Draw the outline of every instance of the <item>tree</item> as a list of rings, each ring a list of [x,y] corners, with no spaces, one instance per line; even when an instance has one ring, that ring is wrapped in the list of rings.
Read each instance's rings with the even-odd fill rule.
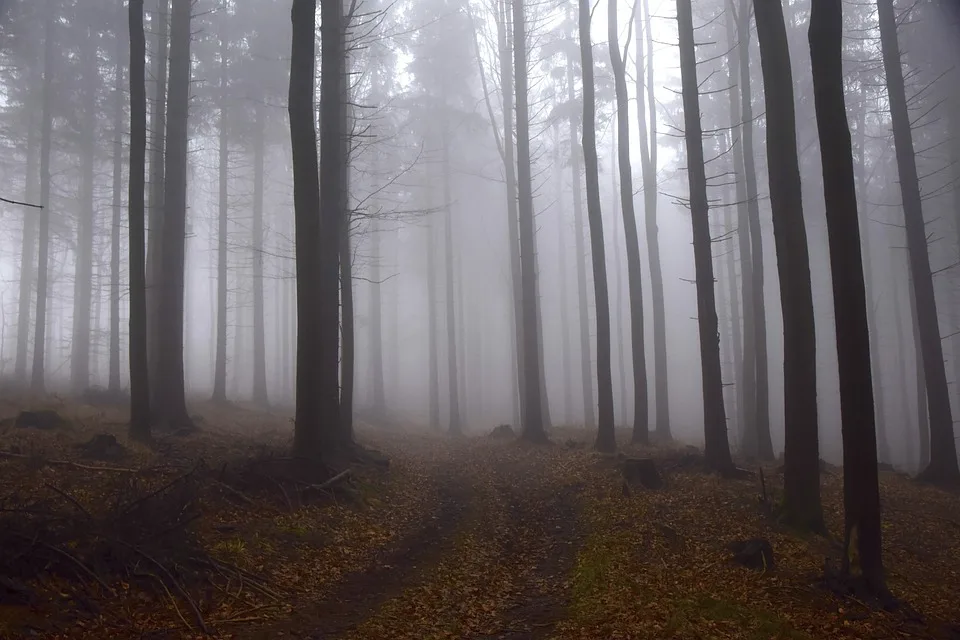
[[[264,329],[264,307],[263,240],[264,232],[263,223],[265,144],[264,137],[265,123],[264,106],[261,100],[255,104],[255,119],[253,159],[254,165],[254,190],[252,230],[253,271],[254,337],[253,403],[261,407],[269,407],[269,402],[266,375],[266,353]]]
[[[718,320],[716,307],[711,243],[708,216],[708,205],[701,128],[694,33],[690,0],[677,0],[678,29],[680,48],[685,138],[686,143],[695,265],[704,411],[705,457],[708,465],[725,473],[733,468],[730,454],[723,397]]]
[[[122,59],[123,55],[124,43],[118,28],[116,36],[116,51],[114,96],[115,102],[113,125],[114,132],[113,157],[113,198],[111,230],[110,285],[110,336],[108,388],[111,394],[121,394],[120,355],[120,294],[121,282],[120,271],[122,204],[123,134],[124,103]],[[142,29],[142,5],[139,10]]]
[[[885,591],[882,558],[880,507],[874,401],[866,293],[863,270],[851,138],[847,121],[842,63],[843,17],[841,4],[830,0],[813,0],[809,21],[809,39],[821,157],[832,275],[840,382],[843,448],[845,531],[844,573],[849,572],[851,534],[855,531],[863,579],[874,592]]]
[[[630,162],[629,131],[629,109],[625,67],[618,43],[617,0],[608,0],[608,42],[613,73],[615,78],[619,175],[621,208],[625,235],[631,325],[631,349],[633,373],[634,414],[632,440],[636,444],[645,444],[649,442],[648,423],[648,402],[645,349],[644,343],[643,299],[639,243],[633,197],[632,169]]]
[[[897,23],[892,0],[877,0],[878,17],[882,52],[906,230],[908,254],[916,299],[915,307],[920,340],[930,422],[930,463],[920,474],[921,479],[942,484],[954,484],[960,482],[960,474],[943,355],[924,221],[920,188],[897,35]]]
[[[145,40],[143,20],[143,0],[130,0],[129,4],[131,125],[129,188],[128,194],[130,287],[129,342],[131,413],[130,436],[136,439],[147,439],[150,432],[150,419],[147,350],[147,325],[144,221],[146,133]]]
[[[644,58],[640,16],[636,11],[636,42],[638,113],[646,236],[650,272],[653,319],[654,354],[655,419],[655,432],[659,440],[667,441],[671,440],[669,396],[669,376],[666,343],[665,301],[657,219],[658,192],[657,175],[658,142],[657,137],[657,117],[654,81],[653,37],[649,9],[649,0],[636,0],[643,2],[646,43],[646,103],[649,110],[649,131],[648,135],[644,105],[644,82],[643,78]]]
[[[536,287],[537,276],[535,262],[536,243],[534,225],[533,197],[531,180],[527,64],[524,4],[523,0],[514,0],[513,6],[514,36],[514,71],[516,91],[518,182],[519,205],[519,235],[523,324],[523,342],[517,347],[524,350],[524,369],[521,373],[524,380],[525,402],[523,412],[522,438],[534,442],[543,442],[547,439],[543,424],[542,397],[540,391],[540,366]]]
[[[160,243],[160,281],[157,319],[159,344],[157,392],[158,406],[154,407],[159,424],[169,429],[195,427],[186,410],[183,359],[184,283],[187,195],[188,118],[191,72],[190,42],[191,38],[191,0],[173,0],[171,7],[170,50],[164,189],[164,213]]]
[[[215,369],[212,401],[222,403],[226,402],[227,357],[227,325],[228,229],[229,218],[228,185],[229,153],[228,130],[228,97],[227,37],[223,23],[227,19],[224,14],[220,27],[219,42],[218,143],[219,160],[218,165],[218,181],[219,191],[217,237],[217,312]],[[226,14],[226,6],[221,4],[221,10]]]
[[[587,207],[590,234],[595,296],[598,409],[598,433],[594,448],[603,452],[613,452],[616,448],[612,376],[611,369],[611,341],[609,303],[600,195],[598,161],[596,141],[596,115],[593,53],[590,32],[591,17],[589,0],[579,0],[579,29],[583,94],[582,145],[586,173]]]

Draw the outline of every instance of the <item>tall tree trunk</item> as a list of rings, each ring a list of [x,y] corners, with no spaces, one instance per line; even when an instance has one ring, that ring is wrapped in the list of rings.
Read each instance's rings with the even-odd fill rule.
[[[916,413],[919,445],[919,467],[921,471],[931,463],[931,438],[929,400],[929,388],[926,382],[926,376],[923,355],[923,346],[917,304],[916,283],[908,260],[906,273],[908,297],[911,313],[911,334],[914,350],[915,381],[916,407]]]
[[[579,26],[583,100],[582,133],[582,145],[586,172],[587,210],[589,223],[594,284],[596,317],[598,414],[598,431],[595,447],[598,451],[611,452],[616,450],[613,392],[611,369],[611,345],[609,299],[607,281],[596,140],[596,114],[593,52],[590,34],[591,13],[589,0],[579,0],[578,22]],[[579,172],[575,171],[574,180],[579,182]],[[586,303],[585,296],[581,301],[584,308]],[[568,81],[571,76],[568,66]],[[584,332],[585,322],[580,329]],[[582,311],[581,320],[585,317]]]
[[[904,425],[910,425],[908,384],[909,376],[907,369],[905,350],[906,339],[903,328],[903,324],[901,315],[904,308],[901,303],[899,293],[899,288],[896,277],[891,277],[892,294],[897,341],[897,361],[900,374],[900,390],[901,420]],[[924,464],[921,458],[919,465],[915,466],[916,461],[913,455],[913,438],[909,430],[905,430],[905,455],[907,459],[909,469],[923,468]],[[926,404],[920,402],[925,396],[925,390],[918,395],[918,405],[922,406],[923,415],[926,416]],[[922,371],[922,364],[919,357],[915,361],[916,370],[918,374],[915,378],[920,379]],[[911,311],[915,311],[915,306],[911,304]]]
[[[677,0],[678,29],[680,48],[685,139],[686,141],[696,280],[704,414],[705,458],[710,467],[727,472],[733,467],[727,436],[720,357],[718,323],[715,296],[711,241],[708,216],[708,204],[702,142],[694,34],[690,0]]]
[[[96,150],[97,108],[97,87],[100,81],[100,76],[96,42],[91,29],[87,34],[86,43],[83,48],[82,59],[84,84],[83,99],[84,124],[80,136],[81,167],[80,174],[80,212],[77,223],[77,258],[74,282],[74,302],[71,344],[71,385],[75,393],[82,393],[89,385],[91,347],[90,343],[92,300],[93,252],[94,204],[94,170]]]
[[[342,420],[340,402],[339,358],[340,334],[340,272],[339,261],[342,229],[347,223],[348,170],[350,137],[346,127],[347,98],[346,24],[342,2],[327,2],[321,4],[321,146],[320,193],[341,195],[322,198],[320,204],[319,273],[315,285],[319,291],[318,320],[315,325],[319,338],[318,364],[319,374],[318,384],[310,391],[319,397],[320,424],[330,447],[342,448],[352,444],[352,435],[344,427],[350,423]]]
[[[147,310],[146,301],[144,193],[145,162],[147,134],[146,125],[145,51],[146,47],[143,20],[143,0],[129,0],[131,127],[129,188],[128,201],[129,233],[128,241],[130,290],[129,301],[129,350],[131,410],[130,434],[132,438],[146,440],[150,434],[150,420],[147,351]]]
[[[619,197],[617,185],[617,172],[612,170],[616,163],[616,136],[611,136],[611,197],[613,212],[611,218],[613,229],[613,243],[615,282],[614,281],[615,292],[614,311],[616,318],[616,340],[619,347],[617,351],[617,362],[619,385],[620,417],[621,423],[625,423],[628,417],[625,360],[623,350],[623,288],[622,277],[623,271],[620,253],[621,242],[619,238],[619,230],[621,226],[617,219],[620,215]]]
[[[33,296],[36,250],[37,216],[28,212],[24,215],[22,230],[18,308],[17,345],[15,361],[15,376],[19,383],[26,383],[28,370],[27,364],[30,342],[29,337],[32,300]],[[37,197],[38,160],[39,152],[39,138],[36,125],[36,108],[31,108],[28,115],[29,127],[27,134],[27,150],[24,201],[30,203],[36,202]],[[30,81],[31,99],[35,100],[38,83],[36,79],[38,72],[32,71]]]
[[[524,351],[524,368],[522,372],[525,399],[522,429],[522,438],[534,442],[545,442],[547,438],[544,428],[543,411],[543,398],[540,387],[541,381],[538,322],[536,255],[536,242],[534,222],[530,148],[526,41],[524,0],[514,0],[513,6],[514,70],[516,95],[519,216],[519,237],[523,327],[522,342],[517,346]]]
[[[150,368],[151,398],[154,410],[159,410],[158,392],[160,383],[159,372],[159,305],[161,281],[161,245],[164,202],[165,149],[167,101],[168,39],[169,0],[158,0],[154,21],[158,22],[154,28],[156,39],[153,61],[154,98],[151,116],[151,134],[150,163],[146,266],[147,288],[147,308],[148,364]]]
[[[737,286],[736,265],[736,246],[732,244],[726,249],[725,264],[727,275],[727,285],[729,289],[730,332],[735,386],[733,395],[735,401],[738,429],[742,429],[744,417],[743,404],[744,369],[740,298]],[[732,214],[729,206],[724,206],[724,228],[728,238],[732,240],[735,232]]]
[[[751,456],[757,456],[757,379],[756,318],[754,296],[754,259],[751,248],[751,234],[747,198],[747,186],[744,154],[746,150],[740,86],[742,79],[740,71],[740,47],[737,43],[738,29],[734,8],[731,3],[726,10],[727,14],[725,22],[727,43],[730,50],[727,56],[730,86],[729,103],[731,130],[731,141],[736,179],[735,186],[737,238],[741,269],[739,282],[742,295],[742,349],[739,353],[741,370],[740,382],[737,395],[740,433],[737,441],[743,450],[744,439],[748,436],[752,447]],[[737,284],[732,280],[732,288]]]
[[[562,424],[570,424],[573,413],[571,404],[573,397],[570,344],[569,339],[569,312],[567,276],[567,249],[564,230],[565,220],[565,213],[563,205],[563,188],[562,165],[560,149],[560,135],[558,126],[555,122],[553,126],[554,140],[554,150],[553,165],[556,181],[558,211],[557,216],[558,242],[560,311],[561,329],[561,350],[563,374],[563,384],[564,410]]]
[[[160,271],[163,275],[160,293],[158,317],[160,343],[159,347],[158,414],[158,423],[166,428],[193,427],[186,409],[183,366],[184,328],[184,268],[186,229],[187,187],[188,119],[191,67],[190,51],[192,2],[188,0],[173,0],[171,12],[171,42],[165,165],[164,196],[164,217],[161,240]]]
[[[372,401],[374,415],[379,418],[385,417],[386,409],[384,378],[382,312],[383,288],[381,284],[382,272],[381,265],[383,258],[381,246],[381,230],[376,218],[371,223],[370,231],[371,239],[371,284],[369,288],[370,296],[370,345],[372,385]]]
[[[297,326],[312,329],[296,332],[297,353],[296,368],[294,454],[300,456],[316,456],[324,452],[320,434],[321,421],[329,418],[319,393],[322,377],[320,366],[320,332],[314,328],[319,324],[321,294],[317,285],[320,272],[319,240],[321,230],[319,168],[316,132],[313,107],[314,103],[316,0],[293,0],[291,9],[292,31],[291,62],[288,106],[291,134],[294,180]]]
[[[345,433],[353,433],[353,410],[355,387],[355,320],[353,288],[353,277],[352,254],[350,232],[350,223],[342,225],[341,234],[340,277],[341,282],[342,304],[342,351],[340,359],[340,377],[341,381],[340,400],[342,428]]]
[[[448,431],[453,435],[459,435],[462,431],[458,382],[459,383],[457,350],[458,348],[456,328],[454,266],[453,229],[452,180],[449,148],[450,142],[447,127],[445,123],[442,136],[443,187],[444,201],[444,234],[445,256],[446,319],[448,375],[449,413]]]
[[[851,137],[847,121],[842,68],[843,30],[842,4],[831,0],[812,0],[809,24],[809,36],[816,112],[820,143],[835,311],[836,333],[840,382],[843,449],[845,529],[844,573],[849,573],[851,535],[855,531],[862,578],[874,593],[885,592],[882,557],[880,504],[870,343],[868,323],[868,301],[864,282]]]
[[[920,473],[923,479],[939,483],[960,483],[960,468],[958,464],[951,409],[938,322],[937,309],[925,231],[921,196],[898,42],[896,18],[892,0],[877,0],[878,16],[884,65],[906,229],[908,252],[916,296],[916,306],[930,418],[930,464]]]
[[[117,33],[117,43],[114,92],[115,102],[114,120],[113,199],[111,230],[110,331],[108,390],[113,394],[119,394],[121,390],[120,355],[120,298],[121,280],[120,269],[122,209],[123,123],[124,113],[123,70],[121,60],[123,59],[124,43],[120,33]]]
[[[440,430],[440,423],[438,353],[436,283],[436,249],[434,227],[436,213],[432,211],[432,207],[427,207],[431,211],[429,220],[425,229],[427,245],[427,269],[428,275],[427,284],[429,350],[429,364],[428,368],[429,382],[429,421],[431,430],[436,432]],[[431,205],[433,200],[433,193],[432,188],[428,183],[427,188]]]
[[[816,384],[816,336],[808,251],[802,207],[802,193],[798,160],[792,78],[788,45],[780,0],[754,1],[766,101],[768,176],[781,291],[781,305],[784,328],[785,441],[784,462],[784,518],[799,528],[820,531],[824,528],[820,492],[819,447]]]
[[[44,59],[41,128],[40,171],[40,201],[43,208],[40,212],[36,312],[31,389],[36,392],[43,392],[45,379],[44,364],[46,333],[46,310],[48,291],[50,216],[52,127],[54,56],[54,10],[52,0],[47,0],[44,34]]]
[[[629,108],[625,67],[618,43],[617,0],[608,0],[608,41],[612,67],[615,79],[617,120],[618,158],[620,181],[620,196],[625,236],[630,314],[634,408],[632,442],[636,444],[646,444],[649,440],[648,423],[649,419],[644,327],[641,265],[638,234],[634,207],[632,170],[630,161],[629,120]]]
[[[220,69],[218,105],[219,115],[218,126],[219,132],[218,139],[218,184],[219,188],[217,246],[217,323],[215,368],[212,401],[222,403],[227,401],[227,341],[228,325],[227,321],[228,257],[228,175],[229,165],[227,92],[227,36],[221,29],[219,47]],[[239,366],[239,362],[234,362],[234,369]],[[235,312],[239,316],[239,307]],[[239,332],[239,321],[236,328]]]
[[[537,325],[538,344],[539,376],[539,387],[541,399],[541,408],[542,424],[545,431],[552,429],[553,424],[549,404],[549,395],[547,390],[544,360],[543,321],[540,288],[540,255],[535,243],[535,251],[534,262],[536,293],[535,297]]]
[[[645,228],[650,272],[653,319],[655,409],[655,434],[660,441],[671,440],[669,395],[669,380],[666,340],[665,301],[657,221],[658,190],[657,179],[658,146],[657,141],[657,117],[654,81],[653,37],[649,9],[649,0],[636,0],[643,2],[645,29],[641,29],[640,13],[636,12],[637,100],[645,217]],[[643,79],[644,55],[641,34],[642,30],[646,36],[646,102],[649,109],[649,138],[643,98],[644,94]]]
[[[263,279],[263,220],[265,147],[264,138],[265,120],[264,105],[258,101],[255,107],[254,146],[254,190],[252,230],[253,240],[253,341],[253,401],[257,406],[264,407],[269,406],[266,369],[264,284]]]
[[[765,302],[762,231],[760,224],[759,204],[753,138],[753,109],[750,64],[750,0],[741,0],[739,11],[738,46],[741,98],[741,118],[744,176],[749,223],[752,264],[752,287],[755,346],[756,399],[755,432],[745,433],[742,441],[744,453],[747,457],[758,457],[762,460],[772,460],[774,456],[770,428],[768,353]],[[730,10],[733,11],[733,0],[730,0]]]
[[[571,175],[573,199],[578,300],[580,361],[584,416],[584,426],[588,429],[595,428],[596,423],[589,329],[589,305],[586,275],[586,249],[584,239],[583,206],[581,183],[581,155],[585,151],[577,144],[578,132],[578,123],[576,117],[571,117],[569,123],[570,131]],[[576,99],[574,87],[573,60],[568,57],[566,72],[568,102],[573,103]],[[606,281],[606,264],[603,268],[604,283]],[[593,228],[591,223],[590,231],[592,247]],[[596,148],[592,151],[596,154]]]

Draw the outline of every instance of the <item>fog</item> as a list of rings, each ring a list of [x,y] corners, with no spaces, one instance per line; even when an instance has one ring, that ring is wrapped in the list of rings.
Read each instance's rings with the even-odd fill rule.
[[[435,349],[440,428],[449,424],[454,385],[463,426],[478,433],[520,419],[507,187],[503,150],[503,83],[497,27],[501,3],[484,0],[359,0],[351,8],[347,38],[350,100],[349,210],[356,355],[354,411],[359,420],[386,425],[428,425],[431,421],[431,349]],[[3,21],[0,90],[1,195],[9,201],[0,206],[0,378],[26,383],[34,366],[39,209],[22,205],[42,203],[42,146],[49,143],[49,270],[43,360],[45,390],[69,395],[111,385],[111,368],[128,387],[127,165],[129,122],[127,11],[116,0],[7,0]],[[257,372],[264,372],[266,396],[273,409],[290,413],[295,403],[297,329],[296,296],[293,177],[287,97],[290,68],[290,3],[270,0],[196,0],[192,8],[183,367],[189,403],[214,396],[219,340],[227,400],[257,404]],[[585,424],[582,359],[590,362],[591,402],[597,398],[595,301],[584,186],[579,131],[581,85],[575,2],[526,2],[531,161],[542,360],[549,421],[556,426]],[[904,219],[875,5],[845,4],[844,81],[857,180],[878,415],[887,436],[890,464],[920,470],[919,420],[927,420],[904,232]],[[632,2],[619,2],[619,47],[625,50],[634,199],[638,221],[651,430],[656,418],[655,377],[668,378],[671,435],[692,445],[704,443],[704,407],[675,2],[649,0],[655,109],[640,95],[646,128],[657,122],[656,211],[664,296],[667,372],[655,371],[652,287],[639,132],[636,40],[649,34],[635,30]],[[899,38],[951,404],[957,414],[960,344],[957,291],[960,238],[960,121],[956,118],[960,34],[934,3],[898,4]],[[734,148],[741,146],[739,112],[732,120],[728,92],[741,81],[730,75],[729,2],[695,2],[694,21],[728,436],[736,451],[742,438],[740,340],[743,293],[737,231],[739,208]],[[817,392],[821,457],[841,459],[840,400],[832,285],[807,25],[808,1],[783,1],[791,59],[801,180],[816,322]],[[607,43],[607,6],[599,2],[592,19],[597,95],[597,150],[611,317],[615,420],[625,429],[634,422],[627,258],[616,162],[614,85]],[[756,30],[749,48],[757,193],[763,251],[771,430],[775,452],[784,446],[783,322],[768,185],[765,104]],[[159,2],[147,0],[148,195],[155,182]],[[157,201],[148,198],[148,245],[155,241]],[[586,297],[579,289],[576,234],[581,234]],[[581,308],[586,305],[588,351],[581,348]],[[263,136],[263,174],[257,176],[256,147]],[[49,110],[51,134],[44,144],[41,120]],[[119,221],[120,260],[110,263]],[[121,302],[111,311],[112,290]]]

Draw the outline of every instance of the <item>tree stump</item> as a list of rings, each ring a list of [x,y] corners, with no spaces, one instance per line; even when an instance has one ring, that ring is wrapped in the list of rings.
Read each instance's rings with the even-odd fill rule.
[[[116,437],[110,434],[96,434],[92,439],[85,443],[78,445],[83,457],[91,459],[110,461],[121,459],[126,455],[127,451],[117,440]]]
[[[501,424],[493,429],[489,436],[490,437],[496,439],[511,439],[516,437],[512,426],[508,424]]]
[[[741,565],[756,570],[772,570],[775,564],[772,546],[768,540],[759,538],[730,542],[727,547],[733,554],[732,560]]]
[[[663,483],[659,472],[653,460],[648,458],[631,458],[623,461],[622,472],[624,479],[629,487],[641,486],[648,489],[657,489],[661,488]]]

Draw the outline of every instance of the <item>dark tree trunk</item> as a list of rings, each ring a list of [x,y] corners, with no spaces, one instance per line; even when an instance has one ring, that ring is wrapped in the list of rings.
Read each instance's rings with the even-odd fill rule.
[[[147,279],[147,319],[148,353],[151,387],[151,399],[154,410],[159,410],[158,391],[160,383],[159,372],[159,305],[161,281],[161,244],[164,207],[164,191],[167,94],[169,0],[158,0],[155,18],[157,24],[154,28],[156,39],[153,61],[154,98],[151,116],[151,133],[149,190],[146,269]]]
[[[744,380],[743,337],[741,325],[741,303],[737,286],[736,265],[736,251],[734,245],[725,248],[725,264],[727,275],[727,284],[730,293],[728,302],[730,315],[730,323],[731,353],[734,372],[734,395],[738,429],[742,429],[744,416],[742,395],[744,386]],[[725,206],[724,211],[724,226],[725,234],[731,234],[727,237],[732,240],[735,230],[730,206]]]
[[[644,108],[642,71],[644,64],[643,43],[640,38],[641,26],[639,12],[636,19],[636,53],[638,72],[638,108],[647,249],[650,268],[654,347],[655,427],[656,437],[663,442],[671,440],[669,396],[669,379],[666,342],[665,301],[657,221],[658,190],[657,179],[657,167],[658,147],[653,55],[653,40],[648,0],[643,0],[646,41],[646,99],[650,120],[648,137],[646,115]]]
[[[524,368],[522,374],[525,399],[522,429],[522,438],[534,442],[545,442],[547,438],[544,428],[543,403],[540,386],[541,379],[539,347],[536,258],[536,243],[534,223],[530,149],[526,42],[524,0],[514,0],[513,7],[514,61],[515,88],[516,92],[519,236],[523,328],[522,341],[517,347],[524,352]]]
[[[23,218],[19,287],[17,338],[17,346],[15,364],[15,376],[19,383],[26,383],[28,371],[29,340],[31,312],[33,293],[36,254],[37,214],[26,213]],[[24,200],[29,203],[35,202],[37,198],[38,158],[40,142],[36,125],[36,109],[29,109],[29,129],[27,135],[27,150]],[[35,99],[37,83],[35,70],[31,75],[31,98]]]
[[[755,371],[756,389],[754,421],[746,424],[742,440],[743,453],[747,458],[757,457],[762,460],[772,460],[774,456],[770,427],[768,356],[765,303],[762,230],[760,224],[759,206],[753,138],[753,111],[750,66],[750,0],[740,0],[738,34],[739,43],[738,50],[739,86],[741,93],[741,118],[743,175],[750,241],[751,271],[750,287],[753,306],[753,330],[755,354]],[[728,10],[732,13],[734,9],[733,0],[730,1]]]
[[[909,398],[908,385],[909,375],[907,369],[905,350],[905,337],[902,319],[902,306],[896,277],[891,277],[892,294],[897,341],[897,361],[900,374],[900,390],[901,420],[904,425],[910,425],[909,408]],[[908,461],[908,469],[923,468],[922,459],[919,466],[915,468],[912,443],[913,439],[908,429],[905,435],[905,456]],[[915,363],[917,372],[922,372],[922,364],[917,357]],[[925,418],[926,410],[925,402],[919,402],[923,412]],[[925,392],[921,391],[918,400],[925,399]],[[912,311],[915,305],[910,304]]]
[[[164,186],[164,216],[161,239],[160,271],[163,275],[161,284],[158,315],[159,335],[159,380],[157,381],[159,404],[156,408],[160,425],[169,429],[192,428],[193,424],[186,410],[183,359],[184,287],[184,268],[186,229],[188,128],[188,116],[191,70],[190,46],[192,1],[188,0],[173,0],[171,12],[171,42]]]
[[[589,0],[579,0],[579,10],[578,14],[583,93],[582,144],[586,171],[587,209],[589,222],[594,283],[596,318],[598,406],[598,433],[594,448],[603,452],[613,452],[616,448],[613,393],[611,367],[611,345],[609,299],[607,281],[596,140],[596,118],[594,66],[590,27],[591,20]],[[575,181],[579,181],[579,171],[574,174]]]
[[[909,306],[911,313],[911,335],[914,351],[916,413],[919,447],[919,468],[922,472],[931,462],[931,439],[929,401],[929,391],[926,381],[920,323],[919,322],[915,281],[911,272],[911,266],[908,261],[906,272],[906,280]]]
[[[633,444],[646,444],[649,440],[648,422],[649,418],[644,328],[641,265],[638,234],[634,207],[632,169],[630,161],[629,134],[629,109],[625,67],[618,43],[617,0],[608,0],[608,44],[615,81],[616,95],[618,161],[620,180],[620,197],[625,237],[630,308],[631,346],[634,407],[632,438]]]
[[[802,194],[798,161],[792,75],[786,33],[780,0],[754,1],[766,106],[769,185],[781,291],[781,305],[784,329],[785,439],[784,464],[784,517],[796,527],[817,531],[824,528],[820,494],[819,452],[816,373],[816,337],[808,251],[802,207]]]
[[[45,380],[44,362],[46,335],[46,307],[48,291],[50,216],[52,124],[53,81],[55,48],[54,41],[54,10],[52,0],[47,0],[46,10],[47,14],[44,31],[44,60],[41,129],[40,172],[40,201],[43,208],[40,212],[38,257],[36,314],[31,387],[34,392],[43,392]]]
[[[77,222],[77,233],[76,268],[74,282],[74,300],[70,363],[71,373],[71,385],[75,393],[81,393],[89,386],[90,358],[91,347],[90,343],[92,298],[94,207],[94,170],[96,150],[98,112],[97,101],[97,88],[100,78],[97,47],[93,32],[88,32],[82,55],[83,75],[83,106],[84,122],[80,136],[81,165],[80,170],[80,212]]]
[[[916,307],[930,419],[930,464],[920,473],[923,479],[937,483],[950,484],[960,482],[960,467],[958,463],[940,333],[923,216],[921,196],[898,42],[896,18],[892,0],[878,0],[877,4],[882,50],[906,229],[908,252],[916,296]]]
[[[129,343],[131,412],[130,435],[136,439],[148,439],[150,434],[150,420],[147,351],[147,312],[146,301],[144,192],[145,162],[147,134],[146,130],[145,39],[143,20],[143,0],[129,0],[131,126],[129,190],[128,196],[129,218],[129,274],[130,284]]]
[[[265,147],[264,139],[265,119],[263,103],[257,102],[255,109],[254,150],[254,190],[252,230],[253,240],[253,336],[253,402],[260,407],[269,407],[266,369],[264,284],[263,279],[263,220]]]
[[[680,49],[685,138],[686,142],[695,265],[704,413],[705,457],[711,467],[725,472],[733,468],[727,436],[720,357],[718,322],[715,297],[712,251],[708,215],[708,205],[702,141],[694,33],[690,0],[677,0],[677,8]]]
[[[449,135],[445,123],[442,136],[443,174],[445,266],[447,354],[448,366],[449,421],[448,428],[450,434],[459,435],[462,431],[460,408],[457,342],[455,303],[453,228],[452,181],[449,148]]]
[[[123,68],[121,62],[124,51],[124,43],[120,33],[117,33],[117,61],[115,69],[115,85],[114,89],[115,105],[114,117],[113,199],[111,230],[110,331],[108,389],[113,394],[119,394],[121,390],[120,355],[120,298],[121,282],[120,265],[121,245],[123,141],[124,96],[123,87]],[[142,22],[142,5],[140,18]]]
[[[355,388],[355,325],[352,264],[352,254],[349,224],[344,224],[341,231],[340,275],[342,299],[342,351],[340,359],[340,377],[341,381],[340,398],[340,407],[343,433],[353,434],[353,408]]]
[[[841,403],[843,449],[845,533],[844,571],[849,572],[851,534],[856,531],[857,549],[863,578],[874,593],[886,592],[882,559],[880,501],[876,452],[877,450],[867,301],[863,272],[851,138],[847,121],[842,69],[843,29],[842,5],[832,0],[812,0],[809,24],[809,38],[818,129],[819,134],[834,297]]]
[[[217,240],[217,323],[215,368],[212,401],[222,403],[227,401],[227,342],[228,325],[227,321],[228,235],[229,212],[228,191],[229,149],[228,144],[227,79],[227,36],[221,31],[219,48],[220,68],[218,107],[219,112],[218,127],[218,184],[219,188]],[[235,369],[239,366],[239,362],[234,362]],[[237,334],[239,331],[239,322],[237,322]]]

